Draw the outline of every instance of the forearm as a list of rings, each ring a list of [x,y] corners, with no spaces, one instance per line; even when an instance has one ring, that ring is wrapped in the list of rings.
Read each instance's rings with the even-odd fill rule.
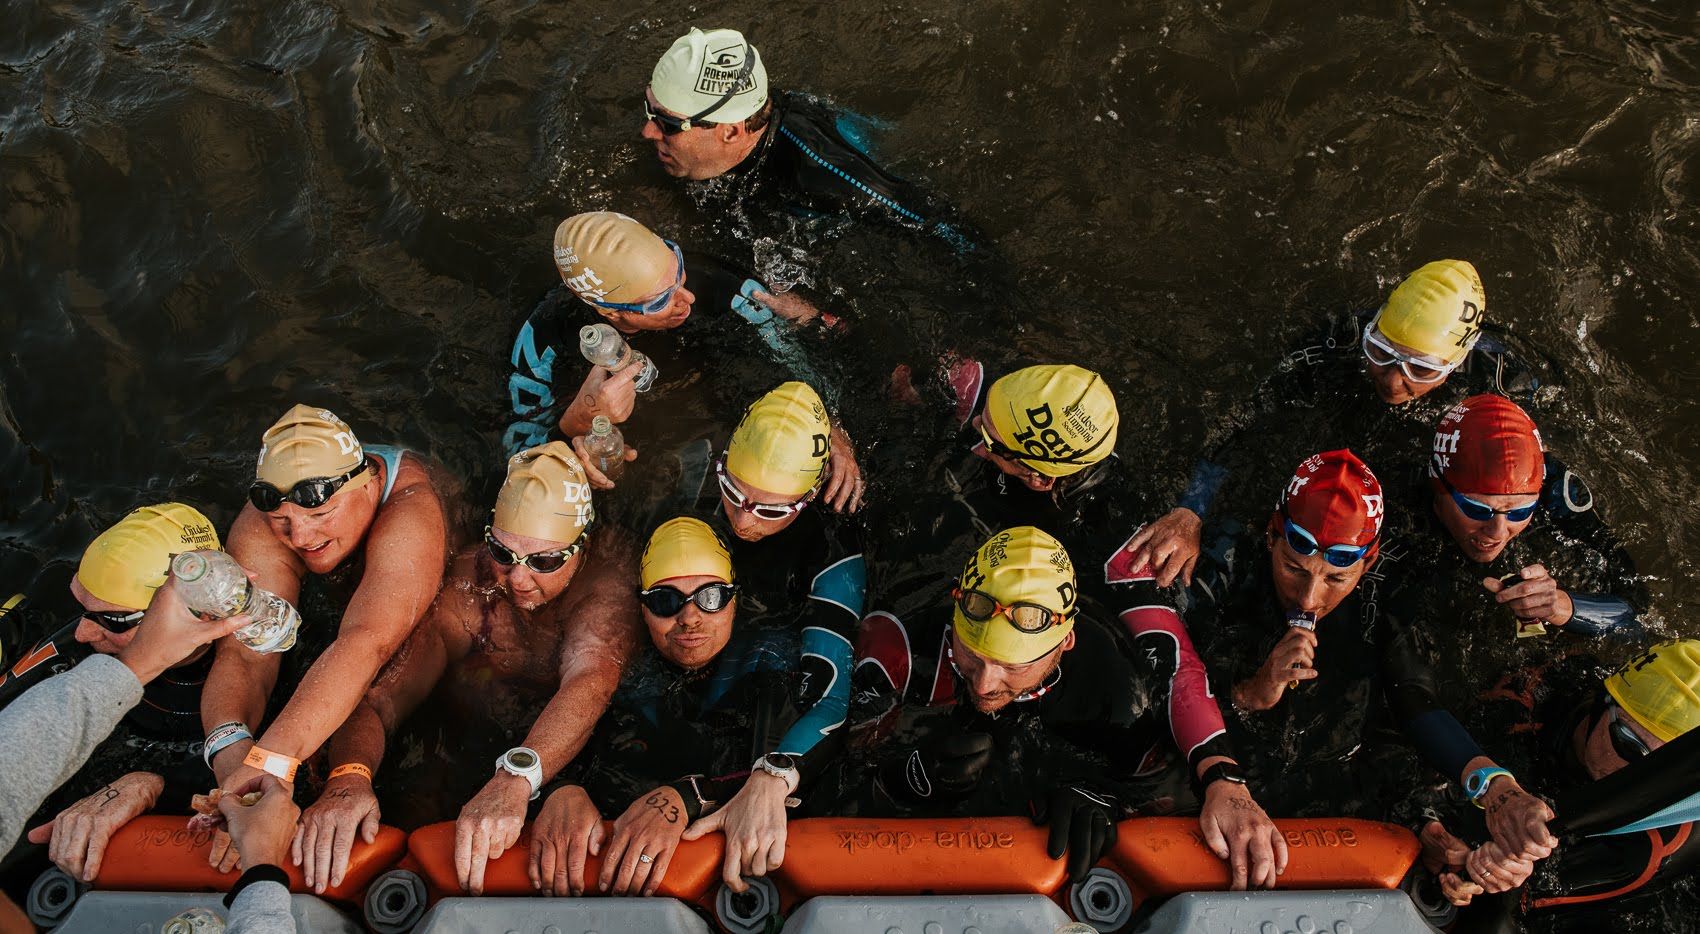
[[[604,678],[593,675],[581,675],[566,682],[545,707],[526,735],[525,744],[537,752],[541,761],[543,781],[548,781],[570,763],[585,746],[612,693],[617,674],[612,678]]]
[[[345,634],[332,644],[311,667],[290,699],[257,742],[266,750],[299,759],[310,757],[353,712],[387,656],[383,649],[365,640],[349,640]]]
[[[1587,636],[1604,636],[1633,637],[1641,634],[1642,630],[1636,609],[1626,600],[1610,594],[1570,592],[1569,596],[1572,606],[1571,618],[1563,625],[1565,631]]]
[[[331,768],[352,763],[364,765],[375,774],[383,758],[386,747],[386,724],[371,704],[362,701],[329,740],[329,755]]]
[[[209,732],[216,726],[233,721],[245,724],[252,730],[259,727],[264,718],[267,699],[276,681],[278,662],[275,656],[262,656],[253,652],[229,636],[218,643],[215,662],[208,674],[202,694],[201,715],[203,731]]]
[[[0,759],[0,847],[9,848],[16,840],[26,819],[38,809],[48,794],[71,777],[124,715],[140,701],[143,687],[131,670],[115,658],[96,654],[70,671],[53,677],[25,693],[0,713],[0,747],[10,751]]]
[[[1187,486],[1175,505],[1189,510],[1202,518],[1207,514],[1228,474],[1226,467],[1207,459],[1202,459],[1196,463]]]
[[[1155,667],[1153,673],[1167,700],[1169,727],[1177,747],[1196,768],[1207,758],[1227,756],[1230,752],[1223,718],[1218,704],[1210,692],[1207,672],[1178,614],[1168,606],[1146,605],[1125,610],[1119,615],[1140,650],[1137,654]]]

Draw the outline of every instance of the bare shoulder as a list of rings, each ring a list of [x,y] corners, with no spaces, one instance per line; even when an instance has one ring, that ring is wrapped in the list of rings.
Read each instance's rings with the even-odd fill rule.
[[[294,552],[277,539],[271,530],[264,514],[251,504],[246,504],[232,525],[225,541],[226,551],[241,565],[259,576],[261,585],[276,592],[283,581],[294,580],[296,589],[306,572],[305,566]]]
[[[597,646],[599,657],[615,657],[622,663],[636,645],[642,625],[636,599],[637,556],[629,536],[614,529],[598,530],[596,540],[588,551],[585,565],[575,577],[560,605],[557,621],[563,631],[563,663],[581,656],[591,646]]]
[[[442,641],[450,656],[454,658],[462,657],[471,652],[473,635],[490,600],[487,589],[480,587],[477,574],[478,549],[469,547],[456,554],[450,564],[441,589],[434,600],[421,629],[430,628]]]

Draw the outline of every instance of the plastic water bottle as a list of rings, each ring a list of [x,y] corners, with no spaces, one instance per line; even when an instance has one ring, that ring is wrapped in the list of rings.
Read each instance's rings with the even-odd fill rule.
[[[1053,934],[1098,934],[1097,929],[1090,924],[1084,922],[1072,921],[1061,924],[1055,928]]]
[[[171,571],[179,591],[190,610],[205,619],[217,620],[244,613],[253,616],[254,622],[233,633],[237,640],[256,652],[264,654],[286,651],[295,644],[300,622],[299,612],[288,601],[252,584],[234,559],[222,551],[200,550],[179,554],[172,560]]]
[[[205,908],[192,908],[166,921],[160,929],[160,934],[224,934],[227,928],[225,920],[214,910]]]
[[[1303,629],[1315,633],[1317,620],[1315,614],[1305,611],[1292,611],[1287,614],[1286,624],[1291,629]],[[1301,682],[1294,680],[1287,685],[1289,690],[1297,689]],[[1296,662],[1293,667],[1298,667]]]
[[[637,392],[645,392],[652,386],[658,376],[658,370],[647,356],[632,349],[615,328],[605,323],[584,326],[580,331],[581,351],[587,361],[612,371],[619,371],[628,366],[637,365],[641,368],[633,383]]]
[[[626,464],[623,437],[606,416],[598,415],[593,418],[590,432],[583,436],[584,448],[589,455],[591,464],[611,482],[617,482]]]

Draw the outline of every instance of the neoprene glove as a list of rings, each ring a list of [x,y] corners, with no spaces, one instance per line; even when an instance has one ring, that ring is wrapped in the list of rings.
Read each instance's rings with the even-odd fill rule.
[[[1068,855],[1068,873],[1072,880],[1079,881],[1102,857],[1116,841],[1116,819],[1120,809],[1115,797],[1102,792],[1087,790],[1071,784],[1052,789],[1048,799],[1037,801],[1034,818],[1036,824],[1049,824],[1047,853],[1053,860]]]
[[[965,794],[976,786],[985,767],[990,760],[994,744],[991,736],[977,732],[949,734],[934,742],[914,747],[886,768],[883,783],[890,792],[916,800]]]

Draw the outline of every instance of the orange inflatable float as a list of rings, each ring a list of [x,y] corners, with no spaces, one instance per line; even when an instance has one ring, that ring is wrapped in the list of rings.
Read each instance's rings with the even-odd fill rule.
[[[791,822],[784,861],[775,876],[788,904],[817,895],[1055,894],[1066,880],[1064,861],[1050,859],[1046,852],[1046,831],[1024,818],[890,819],[813,818]]]
[[[1397,825],[1354,819],[1282,819],[1275,822],[1287,840],[1290,861],[1278,884],[1278,889],[1396,889],[1419,855],[1420,845],[1411,831]],[[1169,896],[1189,891],[1227,890],[1230,882],[1229,867],[1206,847],[1196,818],[1145,818],[1125,821],[1118,825],[1118,838],[1106,862],[1121,873],[1140,899]]]
[[[696,841],[680,842],[657,894],[690,902],[700,902],[712,896],[714,886],[719,882],[724,840],[720,834],[715,834]],[[431,891],[432,898],[462,894],[455,867],[455,822],[443,822],[419,828],[408,837],[409,869],[414,867]],[[537,894],[531,883],[528,867],[531,841],[528,826],[516,844],[497,859],[486,864],[483,894],[493,896],[520,896]],[[590,856],[586,860],[585,881],[587,891],[595,891],[602,865],[600,857]],[[604,822],[605,833],[612,837],[612,822]]]
[[[208,864],[213,831],[188,831],[185,816],[143,815],[131,821],[113,834],[93,887],[105,890],[198,892],[203,891],[226,891],[239,876],[238,872],[220,873]],[[372,845],[356,840],[342,884],[327,889],[321,897],[347,903],[358,903],[369,881],[392,866],[403,856],[407,834],[396,828],[382,827]],[[309,894],[299,867],[285,865],[292,891]]]

